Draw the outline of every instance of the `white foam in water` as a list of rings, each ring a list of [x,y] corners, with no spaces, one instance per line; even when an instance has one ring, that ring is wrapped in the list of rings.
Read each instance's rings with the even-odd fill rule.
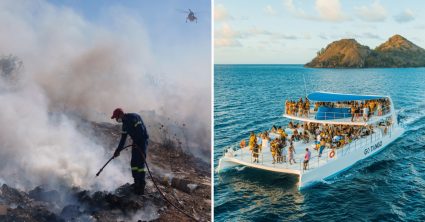
[[[328,184],[327,185],[331,184],[335,182],[335,180],[326,180],[322,179],[320,182],[324,184]]]
[[[419,115],[417,116],[412,116],[405,118],[403,122],[401,123],[408,126],[409,125],[411,125],[417,121],[424,116],[422,115],[423,116]],[[425,116],[425,113],[424,114]]]
[[[413,124],[425,116],[425,110],[423,109],[418,109],[418,107],[414,107],[416,108],[405,109],[405,108],[400,109],[397,113],[397,115],[405,116],[404,117],[404,119],[402,119],[401,124],[406,125],[404,126],[409,126]]]
[[[238,171],[241,171],[245,169],[246,167],[247,166],[244,166],[240,167],[236,167],[234,168]]]

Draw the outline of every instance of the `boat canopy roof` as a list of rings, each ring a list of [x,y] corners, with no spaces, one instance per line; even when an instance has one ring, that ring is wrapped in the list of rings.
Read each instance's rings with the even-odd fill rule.
[[[386,98],[386,96],[372,95],[364,95],[344,94],[335,93],[323,92],[313,92],[307,96],[308,99],[313,101],[326,102],[334,102],[353,101],[357,101],[372,100]]]

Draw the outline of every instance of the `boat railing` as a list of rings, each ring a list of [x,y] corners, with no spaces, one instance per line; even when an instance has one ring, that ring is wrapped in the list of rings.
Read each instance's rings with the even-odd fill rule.
[[[374,132],[369,135],[359,139],[354,140],[346,145],[340,149],[337,150],[337,156],[344,156],[351,152],[356,150],[360,147],[363,148],[369,145],[373,145],[374,144],[385,136],[388,135],[391,137],[392,132],[394,125],[390,125],[392,126],[383,126],[383,128],[378,129],[377,127],[374,131]]]
[[[340,148],[334,149],[328,149],[323,150],[322,155],[315,155],[311,157],[307,165],[307,169],[305,171],[302,162],[305,160],[302,158],[300,158],[300,171],[302,172],[310,170],[320,166],[320,163],[325,163],[331,160],[340,158],[360,148],[364,148],[368,146],[374,145],[378,141],[387,135],[392,136],[392,132],[394,125],[389,126],[385,126],[385,128],[381,130],[377,129],[371,134],[358,139],[354,140]],[[330,156],[331,151],[334,150],[335,155],[332,159]]]
[[[261,157],[261,164],[264,164],[264,156],[262,150],[263,149],[259,149],[259,152],[257,152],[251,151],[251,163],[255,163],[253,162],[254,158],[254,155],[257,155],[257,159],[260,159],[260,155]],[[243,156],[243,148],[242,150],[242,158]],[[257,163],[259,163],[258,161]]]
[[[332,149],[325,149],[319,157],[319,154],[318,154],[311,157],[310,158],[305,170],[304,169],[303,162],[304,164],[304,158],[300,158],[300,172],[302,172],[306,171],[320,167],[321,162],[322,164],[328,162],[331,158],[329,157],[331,152],[332,152]],[[336,160],[336,156],[332,158],[335,158]]]
[[[228,146],[228,147],[224,149],[224,155],[225,157],[228,152],[233,152],[239,150],[241,150],[240,156],[233,156],[233,154],[232,153],[232,157],[245,161],[245,157],[247,153],[249,156],[249,162],[251,163],[255,163],[264,165],[264,153],[262,148],[258,148],[258,152],[254,152],[254,149],[252,149],[248,146],[242,147],[236,146],[238,145],[234,145],[232,146]],[[288,155],[281,155],[283,156],[281,157],[286,156],[284,160],[285,165],[281,165],[273,164],[273,167],[288,168],[289,160]],[[258,162],[254,162],[255,158],[254,155],[257,155]],[[246,149],[247,148],[250,150],[246,151]],[[278,157],[278,155],[275,156]],[[294,160],[295,162],[295,157]]]
[[[369,135],[358,138],[351,141],[340,148],[326,149],[323,150],[321,155],[318,154],[311,157],[308,162],[306,170],[304,170],[303,161],[304,163],[304,158],[302,157],[299,158],[299,164],[300,172],[306,171],[320,167],[320,165],[329,161],[343,157],[356,150],[360,148],[364,148],[368,146],[373,145],[384,136],[388,135],[391,137],[394,124],[388,126],[381,126],[384,128],[375,128],[373,132]],[[264,165],[264,154],[263,149],[259,148],[257,153],[252,150],[248,146],[241,148],[235,145],[226,148],[224,154],[226,154],[230,150],[235,151],[241,149],[241,154],[239,158],[240,160],[245,161],[246,151],[250,158],[250,162],[254,164],[254,154],[258,155],[257,159],[260,161],[255,163]],[[289,159],[285,159],[285,165],[281,165],[273,164],[273,167],[288,168]],[[330,154],[333,150],[334,156],[330,158]],[[247,147],[249,150],[245,151]]]
[[[332,120],[337,119],[352,118],[352,116],[351,112],[349,113],[335,112],[321,112],[318,114],[314,107],[310,106],[311,107],[307,110],[303,110],[301,111],[297,110],[295,111],[291,110],[287,110],[285,106],[285,111],[284,111],[286,115],[297,117],[304,117],[310,119],[315,119],[318,117],[322,120]],[[357,116],[353,118],[354,123],[355,122],[367,122],[370,118],[375,117],[383,116],[391,112],[391,106],[387,105],[389,106],[382,106],[382,109],[380,110],[377,108],[371,113],[367,119],[363,119],[363,110],[361,109]],[[348,107],[340,107],[343,108],[350,108]]]

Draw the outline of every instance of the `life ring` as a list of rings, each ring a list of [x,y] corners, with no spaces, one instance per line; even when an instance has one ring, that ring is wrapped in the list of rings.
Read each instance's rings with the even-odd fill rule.
[[[329,155],[330,158],[333,158],[335,156],[335,152],[336,151],[332,150]]]

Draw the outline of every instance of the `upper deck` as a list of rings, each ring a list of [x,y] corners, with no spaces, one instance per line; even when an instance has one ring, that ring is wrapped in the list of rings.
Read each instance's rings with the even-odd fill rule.
[[[319,120],[315,118],[317,112],[315,112],[312,108],[309,113],[306,115],[299,116],[293,115],[284,114],[283,117],[299,121],[316,123],[325,124],[345,125],[364,126],[377,123],[388,117],[389,117],[393,114],[389,113],[381,116],[372,116],[365,121],[362,117],[359,117],[359,119],[351,121],[351,115],[344,118]],[[333,115],[336,113],[326,113],[326,115]]]
[[[285,108],[283,116],[290,119],[307,122],[311,122],[323,124],[354,125],[361,126],[370,125],[392,116],[394,111],[391,99],[387,96],[371,95],[335,94],[337,93],[319,92],[315,92],[308,95],[306,99],[292,100],[286,100],[285,104]]]

